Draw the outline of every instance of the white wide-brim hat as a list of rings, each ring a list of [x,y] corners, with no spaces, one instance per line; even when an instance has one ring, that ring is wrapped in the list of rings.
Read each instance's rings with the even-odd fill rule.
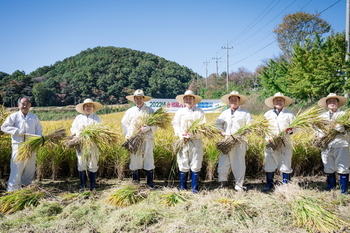
[[[284,107],[285,107],[289,106],[292,102],[292,99],[289,97],[283,95],[282,93],[278,92],[279,93],[275,93],[274,96],[270,97],[266,99],[265,100],[265,104],[270,107],[273,108],[275,107],[273,103],[273,100],[276,98],[283,98],[285,101]]]
[[[140,96],[144,97],[144,102],[148,101],[152,99],[152,97],[146,96],[144,94],[143,90],[139,89],[137,89],[134,93],[133,95],[126,96],[127,99],[131,101],[135,102],[134,99],[135,96]]]
[[[221,97],[221,101],[226,104],[229,105],[230,105],[229,97],[230,98],[232,96],[236,96],[240,98],[240,105],[242,105],[246,103],[248,99],[246,96],[238,94],[240,93],[236,91],[233,91],[229,94],[227,94]]]
[[[180,95],[176,96],[176,99],[179,103],[184,105],[184,100],[182,99],[186,96],[193,96],[195,98],[194,103],[195,104],[197,104],[202,101],[202,97],[199,96],[194,94],[195,93],[191,90],[187,90],[183,95]]]
[[[94,102],[92,99],[88,98],[89,99],[85,99],[84,102],[79,104],[75,107],[76,111],[80,112],[81,113],[85,113],[84,109],[84,105],[86,104],[90,104],[90,103],[94,105],[94,109],[93,112],[95,112],[103,108],[102,104],[98,103],[99,102]]]
[[[326,108],[328,107],[326,101],[329,99],[334,98],[338,99],[339,103],[338,102],[338,107],[340,107],[346,104],[347,102],[347,98],[342,96],[339,96],[334,93],[330,93],[328,96],[323,98],[318,101],[318,106],[323,107],[321,108]]]

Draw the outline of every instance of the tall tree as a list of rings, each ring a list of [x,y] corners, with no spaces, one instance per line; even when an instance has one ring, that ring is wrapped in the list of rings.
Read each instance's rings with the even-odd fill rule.
[[[291,56],[293,51],[293,47],[297,44],[302,45],[305,41],[306,38],[312,41],[316,38],[316,34],[321,35],[330,31],[331,27],[329,23],[325,20],[321,19],[319,14],[314,14],[303,12],[298,12],[291,14],[287,14],[283,19],[282,23],[278,25],[274,31],[280,48],[283,52],[288,61]]]

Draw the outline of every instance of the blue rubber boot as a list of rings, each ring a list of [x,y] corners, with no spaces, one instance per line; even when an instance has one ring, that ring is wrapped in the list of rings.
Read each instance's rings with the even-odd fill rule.
[[[132,181],[135,183],[140,183],[140,170],[136,170],[132,171]]]
[[[266,183],[267,181],[265,188],[261,190],[263,191],[261,192],[267,192],[271,191],[274,186],[273,182],[274,176],[274,172],[266,172]]]
[[[95,190],[95,186],[96,180],[97,172],[91,172],[89,173],[90,183],[90,189],[91,191]]]
[[[335,173],[328,173],[327,176],[327,190],[331,190],[335,188],[336,184],[336,177]]]
[[[282,182],[287,184],[290,180],[291,182],[291,174],[283,173],[282,174]]]
[[[186,190],[187,188],[188,172],[181,172],[180,170],[180,190]]]
[[[78,191],[84,191],[86,184],[87,177],[86,172],[87,171],[79,171],[79,175],[80,183],[81,190]]]
[[[348,186],[349,174],[339,174],[340,176],[340,181],[341,193],[344,194],[347,192],[348,188]]]
[[[196,194],[197,192],[198,194],[198,186],[199,176],[199,172],[191,172],[191,180],[192,192]]]
[[[146,171],[147,183],[147,184],[150,188],[154,188],[153,181],[153,170],[148,170],[150,171]]]

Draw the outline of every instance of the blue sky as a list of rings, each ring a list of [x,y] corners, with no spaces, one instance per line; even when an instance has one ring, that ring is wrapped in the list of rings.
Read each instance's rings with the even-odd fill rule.
[[[280,52],[272,32],[286,14],[302,11],[311,13],[322,12],[321,18],[329,22],[336,32],[345,31],[346,0],[166,0],[95,0],[0,0],[1,11],[0,18],[0,71],[11,74],[16,70],[24,70],[27,74],[40,67],[53,64],[66,58],[77,54],[84,50],[98,46],[108,46],[123,47],[148,52],[188,67],[194,71],[205,77],[207,67],[208,74],[216,73],[216,63],[215,56],[219,57],[218,68],[219,73],[226,71],[226,50],[221,48],[228,45],[229,49],[229,72],[236,71],[240,66],[252,71],[261,64],[263,60],[277,56]]]

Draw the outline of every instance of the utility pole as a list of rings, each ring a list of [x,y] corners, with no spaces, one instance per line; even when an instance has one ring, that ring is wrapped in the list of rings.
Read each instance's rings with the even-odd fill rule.
[[[345,60],[347,61],[349,57],[348,53],[350,53],[350,45],[349,41],[350,25],[350,0],[347,0],[346,7],[346,36],[347,48],[346,52],[347,52]]]
[[[231,49],[234,47],[228,47],[228,43],[227,41],[227,45],[226,47],[222,47],[222,49],[226,49],[226,53],[227,57],[226,61],[227,63],[227,72],[226,70],[227,74],[226,72],[227,80],[227,92],[228,90],[228,84],[229,70],[229,49]]]
[[[206,88],[208,88],[208,70],[207,69],[209,63],[211,63],[206,60],[206,62],[202,62],[206,65]]]
[[[216,52],[216,57],[211,59],[215,59],[216,61],[216,73],[217,79],[219,75],[218,74],[218,60],[222,58],[221,57],[219,58],[218,59],[217,54]]]

